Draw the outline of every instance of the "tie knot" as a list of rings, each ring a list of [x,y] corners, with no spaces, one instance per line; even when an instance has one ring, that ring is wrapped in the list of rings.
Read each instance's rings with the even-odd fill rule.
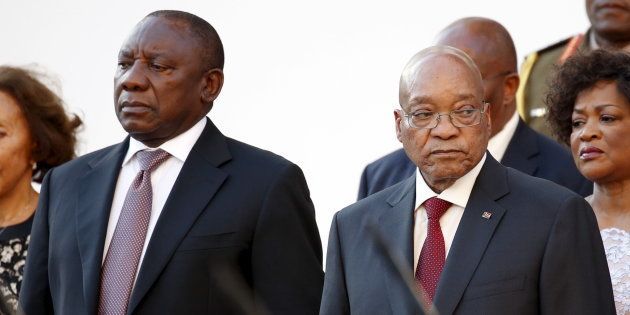
[[[161,149],[151,151],[145,151],[147,150],[137,152],[137,158],[139,162],[140,168],[143,171],[147,171],[151,172],[163,162],[170,157],[169,153]]]
[[[424,205],[426,210],[427,216],[430,219],[439,219],[446,211],[452,204],[450,202],[440,199],[436,197],[432,197],[425,201]]]

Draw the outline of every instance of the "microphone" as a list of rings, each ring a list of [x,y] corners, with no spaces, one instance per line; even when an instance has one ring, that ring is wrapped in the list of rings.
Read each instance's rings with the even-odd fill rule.
[[[240,314],[257,315],[269,315],[270,313],[261,300],[254,302],[253,295],[255,294],[240,274],[236,273],[233,269],[226,265],[222,264],[216,264],[212,269],[211,276],[215,281],[226,296],[228,298],[232,300],[240,309]]]
[[[373,238],[375,242],[377,250],[384,255],[394,268],[400,278],[405,284],[409,293],[413,298],[416,307],[422,314],[429,315],[439,315],[435,305],[430,303],[424,290],[420,284],[416,284],[415,279],[411,276],[413,273],[406,263],[402,256],[394,252],[389,248],[381,231],[377,228],[377,224],[372,220],[366,223],[366,228]],[[423,302],[417,292],[419,291],[423,298],[427,303]]]

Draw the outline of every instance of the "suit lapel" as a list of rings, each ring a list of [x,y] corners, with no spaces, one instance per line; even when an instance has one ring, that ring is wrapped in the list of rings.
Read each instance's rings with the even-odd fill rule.
[[[379,218],[379,222],[378,227],[386,247],[382,263],[382,270],[386,270],[385,277],[386,286],[390,304],[393,314],[413,314],[417,308],[414,298],[415,292],[411,292],[402,277],[408,277],[413,278],[413,212],[415,201],[415,174],[400,184],[398,189],[393,192],[387,200],[388,205],[392,207],[384,212]],[[398,271],[393,260],[399,261],[403,270]]]
[[[157,279],[175,251],[179,244],[225,180],[228,174],[218,168],[222,164],[230,160],[231,156],[224,137],[209,119],[202,134],[194,146],[186,160],[166,202],[152,235],[130,300],[128,314],[131,314]]]
[[[104,241],[114,192],[122,161],[127,151],[128,139],[113,147],[108,154],[101,159],[88,164],[92,169],[80,180],[81,184],[77,202],[76,230],[83,277],[83,291],[86,308],[86,313],[93,313],[96,309],[97,297],[101,270]]]
[[[529,175],[533,175],[536,171],[538,167],[538,158],[539,150],[535,132],[531,129],[519,118],[517,128],[507,148],[504,156],[501,162],[503,165],[514,168]]]
[[[506,210],[495,201],[509,192],[506,174],[506,169],[489,155],[487,155],[486,161],[477,179],[457,230],[444,267],[436,292],[434,303],[441,314],[452,314],[456,308],[484,253],[492,237]],[[492,214],[488,220],[482,216],[486,211]]]

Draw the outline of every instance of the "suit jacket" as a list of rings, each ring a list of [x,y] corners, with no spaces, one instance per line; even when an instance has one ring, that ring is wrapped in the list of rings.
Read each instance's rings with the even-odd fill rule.
[[[318,310],[323,282],[321,243],[315,221],[315,214],[303,174],[297,166],[278,156],[223,136],[210,120],[185,162],[162,211],[148,245],[130,300],[128,314],[243,314],[268,311],[274,314],[316,314]],[[86,155],[50,171],[44,180],[32,232],[28,258],[19,301],[26,314],[96,314],[104,242],[113,195],[119,171],[128,146],[128,137],[124,142]]]
[[[503,166],[488,155],[474,186],[453,240],[437,288],[434,302],[440,315],[457,314],[615,314],[609,273],[601,239],[593,211],[582,197],[546,180],[533,177]],[[403,273],[413,278],[413,213],[415,198],[415,175],[408,179],[359,201],[337,213],[333,220],[329,238],[325,282],[320,314],[416,314],[418,310],[410,293],[392,263],[398,256],[405,266]],[[378,246],[379,242],[392,252],[391,257]],[[481,215],[486,211],[492,214],[487,220]]]
[[[523,121],[519,120],[516,130],[509,143],[501,163],[532,176],[543,178],[564,186],[583,196],[590,196],[593,191],[593,184],[581,175],[576,166],[569,151],[554,141],[545,136],[538,133],[526,125]],[[416,167],[408,158],[403,149],[399,149],[373,162],[366,166],[361,176],[358,200],[408,178],[415,173]]]

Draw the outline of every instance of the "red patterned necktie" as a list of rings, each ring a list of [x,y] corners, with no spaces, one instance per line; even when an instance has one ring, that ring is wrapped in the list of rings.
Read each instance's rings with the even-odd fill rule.
[[[427,236],[423,245],[418,262],[415,274],[415,278],[417,282],[424,290],[429,300],[433,301],[437,284],[444,266],[445,258],[445,243],[439,221],[441,217],[451,205],[451,203],[436,197],[433,197],[425,201],[424,206],[428,217],[427,232]]]
[[[98,311],[98,315],[126,315],[128,304],[145,240],[151,214],[152,202],[151,172],[163,162],[170,157],[169,153],[159,149],[155,151],[140,151],[135,154],[141,169],[134,179],[128,190],[116,227],[101,270],[101,280]]]

